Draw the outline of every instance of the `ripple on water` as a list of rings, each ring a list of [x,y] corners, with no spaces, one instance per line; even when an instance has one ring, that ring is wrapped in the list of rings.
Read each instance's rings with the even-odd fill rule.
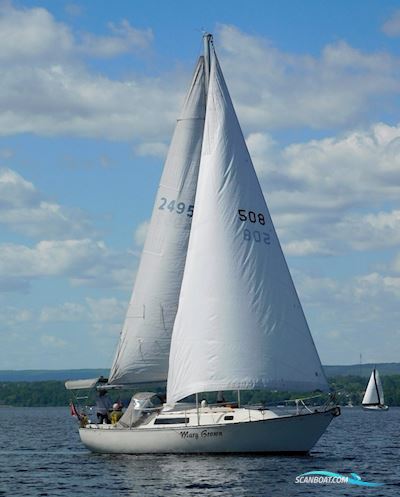
[[[325,470],[346,474],[356,472],[365,480],[385,483],[385,487],[373,489],[373,496],[398,497],[400,489],[400,470],[397,462],[400,443],[393,435],[398,433],[400,422],[400,409],[393,408],[386,412],[373,414],[357,409],[343,409],[343,415],[333,421],[327,432],[310,455],[301,457],[258,456],[211,456],[159,455],[127,456],[92,454],[81,445],[74,420],[70,418],[67,408],[13,408],[0,410],[0,426],[8,428],[0,431],[0,496],[34,497],[38,496],[65,497],[100,497],[112,495],[120,497],[158,497],[162,496],[185,497],[197,496],[208,497],[244,497],[265,496],[294,497],[299,496],[318,497],[322,495],[355,497],[366,493],[365,489],[348,485],[329,485],[295,484],[295,477],[299,474],[313,470]]]

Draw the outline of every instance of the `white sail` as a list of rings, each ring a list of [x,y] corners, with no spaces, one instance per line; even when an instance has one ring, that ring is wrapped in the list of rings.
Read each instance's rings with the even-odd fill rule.
[[[363,405],[384,405],[384,397],[382,385],[380,378],[379,373],[375,368],[371,374],[362,402]]]
[[[109,383],[118,384],[128,384],[167,380],[167,373],[171,334],[176,312],[184,267],[193,212],[204,125],[205,109],[204,61],[201,57],[197,65],[192,83],[174,133],[160,183],[147,236],[127,314],[121,335],[119,345],[110,374]]]
[[[380,405],[384,405],[384,394],[382,384],[378,370],[375,370],[375,377],[377,389],[379,397]]]
[[[195,208],[179,304],[172,337],[169,367],[167,401],[173,403],[195,392],[262,388],[297,390],[329,389],[324,373],[275,231],[217,60],[213,51],[206,111],[206,118]]]

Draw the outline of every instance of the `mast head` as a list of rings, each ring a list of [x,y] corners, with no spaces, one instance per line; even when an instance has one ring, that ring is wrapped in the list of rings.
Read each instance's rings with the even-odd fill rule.
[[[203,31],[203,38],[204,42],[211,43],[209,44],[213,43],[213,35],[210,33],[206,31]]]

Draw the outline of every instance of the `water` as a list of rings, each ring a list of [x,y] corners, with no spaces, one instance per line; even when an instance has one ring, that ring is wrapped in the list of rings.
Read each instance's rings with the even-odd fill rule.
[[[252,456],[161,455],[117,456],[92,454],[81,445],[75,420],[69,416],[68,408],[2,408],[0,412],[0,496],[33,497],[40,496],[63,497],[112,497],[131,496],[158,497],[162,496],[181,497],[201,496],[206,497],[257,497],[261,496],[286,497],[300,496],[309,497],[326,495],[351,496],[370,495],[375,497],[400,495],[400,408],[392,408],[387,412],[366,412],[356,408],[342,410],[342,416],[333,420],[328,430],[309,456],[298,457]],[[378,488],[367,488],[344,484],[295,484],[295,476],[311,470],[324,470],[346,474],[357,472],[364,481],[381,482],[386,485]]]

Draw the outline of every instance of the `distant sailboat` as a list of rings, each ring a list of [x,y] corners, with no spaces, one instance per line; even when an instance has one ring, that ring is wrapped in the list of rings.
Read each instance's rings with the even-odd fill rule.
[[[212,405],[198,399],[200,393],[262,389],[289,391],[330,391],[325,376],[236,116],[212,42],[212,35],[205,35],[205,56],[200,58],[167,158],[131,300],[107,387],[113,388],[167,380],[167,402],[163,405],[158,396],[149,392],[135,393],[127,410],[115,426],[91,424],[79,429],[82,442],[92,451],[107,453],[200,453],[265,452],[304,453],[312,448],[340,410],[334,405],[287,413],[259,407],[246,408],[240,405],[240,396],[236,405],[223,403]],[[183,402],[190,395],[196,395],[196,404]]]
[[[364,409],[375,410],[388,410],[388,406],[384,404],[384,396],[383,389],[378,370],[374,368],[371,374],[362,402],[362,406]]]

